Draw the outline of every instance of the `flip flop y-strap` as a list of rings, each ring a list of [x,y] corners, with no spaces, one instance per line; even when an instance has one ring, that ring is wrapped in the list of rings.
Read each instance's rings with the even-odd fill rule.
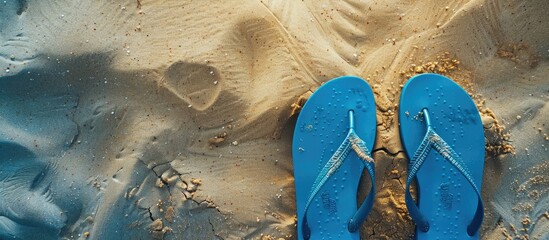
[[[373,205],[375,192],[375,180],[374,161],[369,150],[366,146],[364,141],[354,132],[354,125],[353,112],[352,109],[349,113],[349,131],[345,139],[325,165],[318,175],[313,184],[307,202],[305,206],[304,215],[301,225],[304,239],[309,239],[311,235],[311,231],[307,221],[307,212],[311,203],[317,194],[331,176],[336,172],[346,159],[351,150],[353,150],[368,171],[372,185],[367,198],[363,202],[357,211],[349,221],[348,229],[350,232],[354,232],[358,230],[361,224],[365,219],[371,210]]]
[[[406,185],[406,189],[405,202],[410,215],[420,230],[426,233],[429,229],[429,221],[422,215],[410,193],[410,186],[418,171],[425,161],[427,156],[431,149],[435,150],[458,170],[469,183],[476,193],[478,198],[478,205],[474,216],[467,228],[468,234],[472,236],[479,230],[483,219],[484,209],[479,189],[472,178],[470,173],[457,153],[435,132],[431,126],[427,109],[423,109],[422,113],[427,126],[427,132],[418,149],[414,154],[410,164]]]

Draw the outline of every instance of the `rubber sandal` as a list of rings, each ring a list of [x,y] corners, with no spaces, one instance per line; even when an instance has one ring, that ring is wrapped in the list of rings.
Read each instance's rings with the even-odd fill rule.
[[[359,239],[359,229],[372,207],[375,193],[374,172],[374,163],[369,150],[374,146],[376,126],[376,109],[374,101],[374,96],[370,87],[364,80],[357,77],[346,76],[331,80],[320,87],[307,101],[303,107],[297,121],[293,139],[292,151],[297,203],[298,239]],[[369,193],[357,211],[357,189],[364,167],[369,174],[372,185]]]
[[[422,74],[413,77],[405,84],[400,99],[399,119],[400,125],[400,136],[407,154],[410,160],[407,179],[405,200],[409,213],[416,225],[416,239],[478,239],[484,211],[480,193],[484,164],[484,151],[485,141],[483,127],[476,105],[466,92],[458,85],[448,78],[435,74]],[[411,195],[409,186],[416,178],[418,189],[418,206]]]

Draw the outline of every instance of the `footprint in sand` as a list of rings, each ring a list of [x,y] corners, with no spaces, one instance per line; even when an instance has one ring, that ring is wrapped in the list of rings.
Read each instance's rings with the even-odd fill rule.
[[[196,110],[201,111],[205,110],[215,102],[220,92],[220,75],[217,69],[211,66],[193,63],[181,62],[176,62],[167,69],[164,75],[163,84],[168,90],[186,102],[189,106]]]

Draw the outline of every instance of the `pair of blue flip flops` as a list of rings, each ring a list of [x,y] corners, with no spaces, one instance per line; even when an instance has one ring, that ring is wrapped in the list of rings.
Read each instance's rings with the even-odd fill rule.
[[[405,200],[409,213],[416,225],[416,239],[478,239],[483,216],[483,205],[480,194],[484,162],[484,133],[480,117],[475,104],[466,92],[452,80],[438,74],[422,74],[411,78],[404,87],[400,99],[399,116],[401,140],[410,160],[406,185]],[[298,239],[360,239],[359,229],[373,206],[375,194],[375,165],[370,150],[374,145],[376,133],[376,109],[373,92],[367,82],[357,77],[346,76],[334,79],[321,86],[306,102],[297,120],[293,141],[293,158],[297,205]],[[357,192],[360,179],[365,168],[372,184],[369,193],[357,209]],[[413,180],[417,180],[417,204],[412,197],[410,187]]]

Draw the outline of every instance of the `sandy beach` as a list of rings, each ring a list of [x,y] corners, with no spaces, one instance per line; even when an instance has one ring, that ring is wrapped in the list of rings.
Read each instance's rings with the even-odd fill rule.
[[[174,0],[70,1],[0,0],[0,239],[296,239],[296,209],[291,146],[296,119],[307,98],[326,81],[344,75],[358,76],[366,80],[374,91],[377,110],[377,137],[373,151],[376,167],[377,195],[373,210],[360,230],[363,239],[414,239],[414,225],[406,209],[404,198],[408,161],[399,136],[398,103],[403,84],[413,75],[434,72],[450,77],[467,90],[479,108],[486,136],[486,154],[482,194],[485,205],[485,218],[481,230],[481,239],[549,239],[549,17],[549,5],[543,0],[521,1],[474,0],[445,2],[431,0],[419,1],[178,1]],[[363,176],[359,195],[364,196],[369,188],[369,179]]]

